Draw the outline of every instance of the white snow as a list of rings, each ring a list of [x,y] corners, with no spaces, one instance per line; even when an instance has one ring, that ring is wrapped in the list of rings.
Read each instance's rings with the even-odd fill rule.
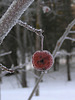
[[[53,69],[51,69],[49,73],[45,74],[45,76],[43,78],[43,82],[40,82],[40,94],[39,96],[35,96],[35,94],[32,99],[33,100],[75,100],[75,66],[71,65],[71,81],[67,81],[67,66],[64,65],[66,64],[63,64],[59,66],[59,70],[54,72],[53,73]],[[26,88],[22,88],[19,81],[16,77],[16,75],[8,76],[3,77],[2,81],[3,81],[1,85],[1,100],[27,100],[34,86],[35,82],[33,74],[32,74],[28,72],[27,73],[27,77],[28,87]]]

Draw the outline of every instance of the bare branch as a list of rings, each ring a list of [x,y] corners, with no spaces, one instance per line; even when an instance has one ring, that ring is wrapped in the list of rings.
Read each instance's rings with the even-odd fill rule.
[[[1,64],[0,63],[0,68],[10,73],[11,73],[15,72],[11,69],[9,69]]]
[[[75,33],[75,31],[69,31],[69,33]]]
[[[75,41],[75,38],[65,37],[65,39],[72,40],[70,41]]]
[[[3,71],[0,75],[0,77],[2,77],[9,73],[15,73],[16,71],[21,72],[29,72],[35,77],[38,79],[39,79],[39,76],[38,76],[32,72],[28,70],[24,70],[23,67],[24,67],[28,64],[25,63],[24,64],[16,66],[12,65],[10,69],[9,69],[3,65],[1,64],[0,63],[0,67]]]
[[[18,20],[18,24],[26,28],[31,31],[36,33],[36,34],[40,36],[43,32],[43,30],[41,29],[36,29],[29,25],[27,23],[20,20]]]
[[[7,52],[0,54],[0,57],[8,55],[12,53],[12,51],[8,51],[10,52]]]
[[[56,55],[56,57],[64,56],[68,56],[66,55],[70,56],[75,55],[75,52],[67,53],[69,52],[59,51],[58,51]]]
[[[36,84],[32,92],[27,100],[31,100],[32,97],[34,93],[37,88],[38,85],[45,73],[44,71],[40,76],[40,77],[36,83]]]
[[[2,42],[5,37],[6,35],[7,37],[7,35],[13,27],[15,25],[17,25],[15,24],[19,21],[18,20],[24,12],[24,10],[25,12],[27,8],[31,5],[34,0],[14,0],[12,4],[10,6],[6,12],[2,17],[0,20],[0,43],[2,43]]]
[[[56,54],[57,50],[58,52],[60,48],[65,39],[65,38],[69,33],[71,29],[74,25],[75,23],[75,18],[68,26],[66,29],[66,31],[64,33],[57,42],[56,46],[53,52],[53,56],[55,59]]]

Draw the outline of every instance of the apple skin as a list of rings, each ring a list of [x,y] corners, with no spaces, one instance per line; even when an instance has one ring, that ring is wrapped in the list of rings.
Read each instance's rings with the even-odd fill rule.
[[[54,62],[53,56],[52,55],[49,51],[45,50],[41,51],[37,51],[33,54],[32,58],[32,62],[33,66],[36,70],[42,71],[47,70],[51,68]]]

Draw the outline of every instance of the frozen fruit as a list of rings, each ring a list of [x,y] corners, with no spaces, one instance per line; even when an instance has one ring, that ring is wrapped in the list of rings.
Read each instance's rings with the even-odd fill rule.
[[[48,51],[46,50],[42,50],[44,51],[37,51],[33,54],[32,58],[32,62],[35,69],[42,71],[43,70],[49,70],[47,69],[51,68],[51,66],[52,66],[54,61],[53,58],[52,54]]]

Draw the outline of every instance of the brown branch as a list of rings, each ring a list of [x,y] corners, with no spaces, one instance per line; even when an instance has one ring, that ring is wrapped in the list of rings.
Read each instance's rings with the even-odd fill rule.
[[[0,20],[0,43],[2,43],[2,42],[5,37],[6,35],[7,37],[7,35],[13,27],[15,24],[16,26],[16,24],[18,20],[24,12],[24,10],[25,12],[27,8],[31,5],[34,0],[14,0],[12,4],[10,6],[6,12],[2,17]]]

